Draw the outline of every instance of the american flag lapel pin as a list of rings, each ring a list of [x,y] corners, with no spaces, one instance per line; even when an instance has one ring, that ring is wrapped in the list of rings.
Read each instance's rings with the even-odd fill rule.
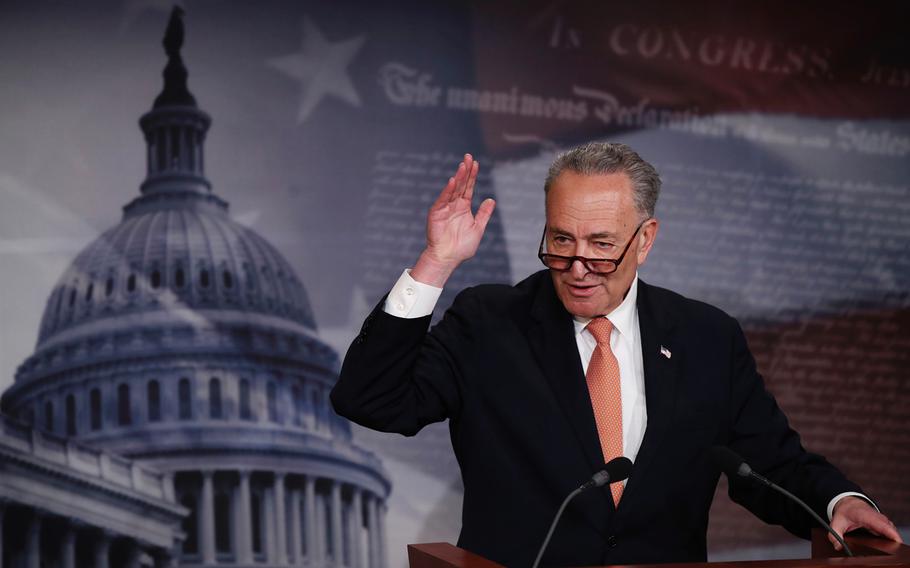
[[[667,348],[665,346],[661,345],[660,350],[661,355],[662,355],[668,359],[670,359],[672,355],[671,351]]]

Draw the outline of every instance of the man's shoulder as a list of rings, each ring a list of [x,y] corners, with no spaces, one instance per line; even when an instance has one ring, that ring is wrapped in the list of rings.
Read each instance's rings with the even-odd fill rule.
[[[669,289],[645,283],[639,280],[639,310],[648,310],[656,316],[673,318],[683,323],[709,325],[726,327],[739,325],[735,319],[721,308],[700,300],[688,297]]]
[[[492,283],[482,284],[463,289],[457,296],[453,307],[458,307],[479,310],[489,313],[502,313],[503,311],[528,310],[542,294],[552,290],[552,281],[547,270],[542,270],[513,285]]]
[[[544,286],[551,285],[551,279],[547,270],[542,270],[532,274],[524,279],[513,285],[498,283],[489,283],[481,284],[468,288],[463,291],[483,297],[500,298],[513,297],[511,298],[530,297],[534,297]]]
[[[547,270],[540,270],[515,284],[489,283],[481,284],[466,288],[460,292],[459,296],[467,296],[485,301],[532,301],[546,287],[552,288],[552,281]]]

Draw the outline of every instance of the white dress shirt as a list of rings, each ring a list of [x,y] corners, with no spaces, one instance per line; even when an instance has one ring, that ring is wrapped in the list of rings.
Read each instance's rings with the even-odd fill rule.
[[[620,368],[623,429],[623,454],[634,462],[643,440],[647,422],[642,351],[637,306],[637,274],[622,303],[606,316],[614,326],[610,340],[611,348]],[[416,281],[410,275],[410,270],[406,269],[388,295],[383,308],[386,313],[401,318],[414,319],[431,315],[443,289]],[[575,317],[575,339],[585,373],[596,346],[596,340],[585,328],[590,319]],[[853,491],[836,495],[827,505],[827,515],[830,522],[834,507],[839,500],[850,495],[862,498],[878,510],[877,505],[864,495]]]

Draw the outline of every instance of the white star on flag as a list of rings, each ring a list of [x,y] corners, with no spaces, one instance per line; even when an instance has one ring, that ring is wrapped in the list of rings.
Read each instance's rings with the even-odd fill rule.
[[[356,107],[360,106],[360,99],[347,71],[348,66],[367,38],[363,35],[332,43],[327,41],[323,34],[307,16],[303,22],[303,38],[301,51],[267,60],[268,65],[299,82],[301,94],[297,118],[298,124],[303,123],[325,96],[332,95]]]

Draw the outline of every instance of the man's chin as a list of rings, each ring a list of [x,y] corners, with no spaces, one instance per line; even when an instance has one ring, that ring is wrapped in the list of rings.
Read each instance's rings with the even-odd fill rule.
[[[582,299],[571,297],[566,298],[562,298],[562,303],[569,313],[576,317],[591,318],[604,314],[598,302],[594,302],[589,299]]]

